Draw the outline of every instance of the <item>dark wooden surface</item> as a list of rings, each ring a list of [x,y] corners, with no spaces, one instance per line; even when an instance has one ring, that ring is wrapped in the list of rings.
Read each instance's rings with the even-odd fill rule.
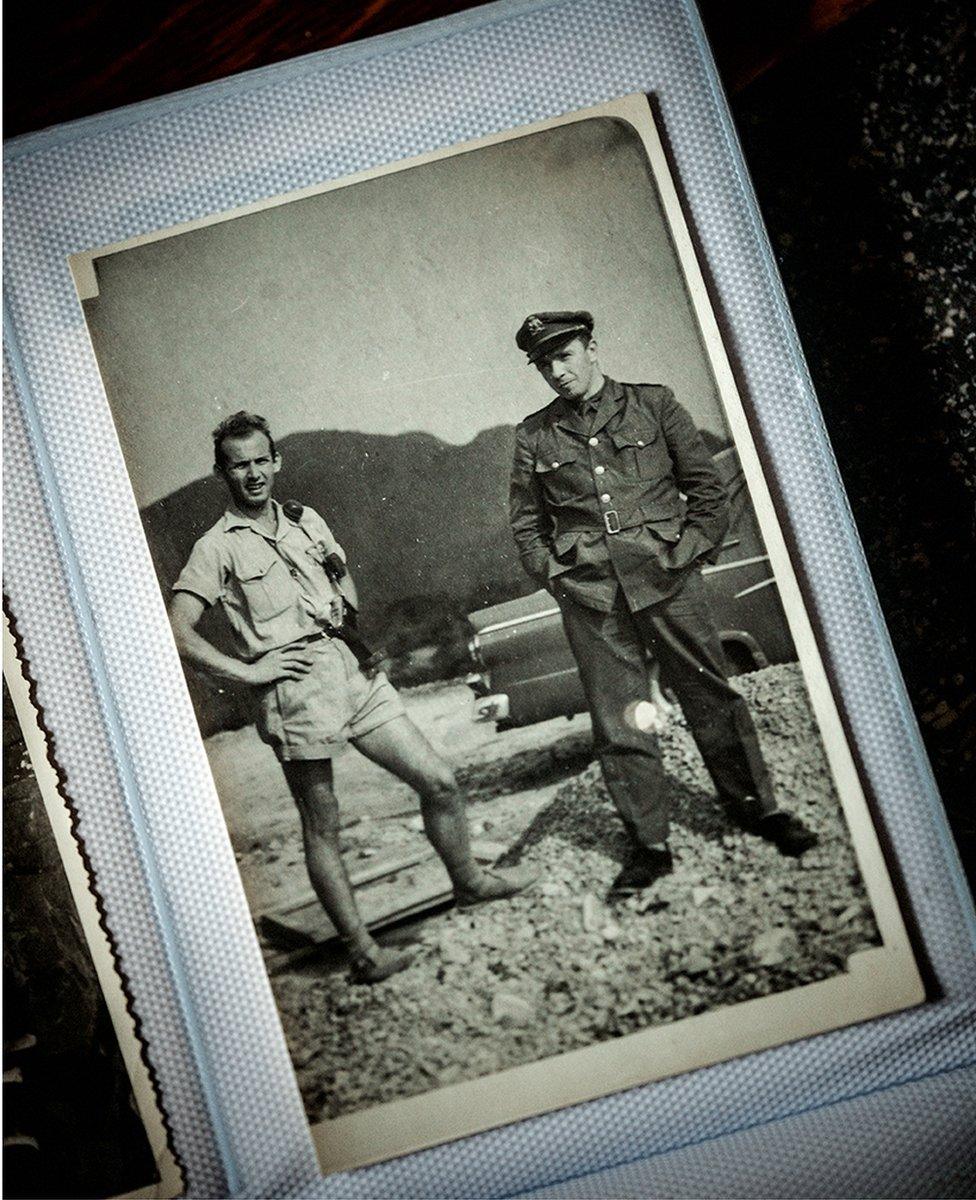
[[[56,7],[34,3],[6,5],[5,108],[4,135],[8,137],[366,37],[474,7],[465,0],[370,0],[366,3],[303,4],[292,0],[148,0],[140,5],[117,0],[102,0],[84,5]],[[868,4],[871,0],[703,0],[702,6],[727,87],[733,91]]]

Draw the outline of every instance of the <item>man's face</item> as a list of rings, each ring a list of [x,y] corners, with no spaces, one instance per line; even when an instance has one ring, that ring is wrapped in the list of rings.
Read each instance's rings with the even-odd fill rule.
[[[262,511],[270,501],[274,477],[280,468],[281,462],[280,456],[272,454],[268,437],[262,431],[254,431],[244,436],[225,438],[222,443],[222,464],[219,469],[235,503],[242,511]]]
[[[585,341],[581,338],[575,338],[539,360],[535,365],[550,387],[561,396],[572,401],[579,401],[589,395],[598,376],[596,345],[595,340]]]

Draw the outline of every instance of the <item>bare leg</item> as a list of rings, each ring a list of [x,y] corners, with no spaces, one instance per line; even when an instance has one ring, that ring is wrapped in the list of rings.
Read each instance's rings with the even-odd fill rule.
[[[334,792],[331,760],[285,760],[282,765],[287,782],[298,807],[301,820],[307,869],[314,890],[334,926],[350,951],[354,972],[365,981],[375,982],[408,965],[411,956],[387,950],[377,944],[368,930],[358,910],[346,868],[340,853],[338,803]]]
[[[350,939],[366,931],[357,908],[345,866],[340,854],[339,833],[340,825],[338,804],[333,788],[332,765],[329,759],[284,761],[282,766],[301,818],[306,863],[312,886],[340,936]]]
[[[387,769],[419,793],[425,832],[443,862],[455,887],[466,888],[476,883],[482,873],[471,853],[469,831],[463,801],[452,768],[438,753],[408,716],[401,715],[355,740],[354,744],[365,756]]]
[[[425,832],[447,869],[459,904],[468,905],[510,897],[524,890],[534,881],[534,876],[523,868],[508,868],[485,871],[476,862],[472,854],[464,804],[453,771],[408,716],[402,715],[355,740],[354,744],[365,755],[407,783],[419,793]]]

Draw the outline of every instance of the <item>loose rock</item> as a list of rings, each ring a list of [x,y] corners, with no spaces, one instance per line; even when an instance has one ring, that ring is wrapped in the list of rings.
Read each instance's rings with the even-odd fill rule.
[[[754,938],[751,947],[752,954],[761,966],[773,966],[782,963],[796,948],[796,937],[792,930],[780,928],[767,930]]]
[[[583,898],[581,908],[582,927],[587,932],[595,932],[600,929],[603,918],[603,910],[599,902],[593,895],[588,893]]]
[[[491,1014],[493,1020],[521,1026],[530,1024],[536,1015],[533,1006],[519,996],[507,993],[495,993],[492,998]]]
[[[691,976],[695,976],[703,974],[709,971],[714,965],[713,960],[703,953],[697,952],[690,955],[680,964],[679,973]]]
[[[472,950],[454,938],[445,937],[441,941],[439,947],[440,956],[443,962],[454,965],[466,965],[472,961]]]
[[[373,988],[351,985],[342,963],[313,961],[271,977],[308,1111],[315,1119],[333,1117],[497,1070],[503,1070],[840,973],[852,951],[878,944],[878,938],[796,665],[786,664],[737,678],[734,684],[748,698],[777,795],[784,796],[821,835],[821,847],[798,862],[782,858],[773,847],[730,828],[684,722],[671,722],[659,741],[674,800],[671,844],[681,872],[611,910],[600,900],[618,870],[626,839],[597,769],[590,766],[565,781],[532,823],[511,856],[539,873],[537,889],[510,901],[436,915],[416,927],[425,952],[409,969]],[[840,916],[846,920],[832,933],[823,924]]]

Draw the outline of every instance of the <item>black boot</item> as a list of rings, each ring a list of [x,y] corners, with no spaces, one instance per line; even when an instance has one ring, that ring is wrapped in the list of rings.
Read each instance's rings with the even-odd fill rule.
[[[613,882],[606,898],[608,902],[624,898],[649,888],[659,879],[673,871],[673,858],[669,848],[657,849],[640,845],[633,848],[622,869]]]
[[[801,820],[792,814],[779,809],[763,814],[760,800],[754,796],[747,796],[725,805],[729,816],[742,830],[771,842],[784,855],[798,857],[819,843],[818,835],[806,827]]]
[[[792,814],[781,810],[777,810],[761,818],[755,823],[752,832],[775,845],[782,855],[798,857],[818,844],[819,838],[817,834],[805,826],[801,820]]]

